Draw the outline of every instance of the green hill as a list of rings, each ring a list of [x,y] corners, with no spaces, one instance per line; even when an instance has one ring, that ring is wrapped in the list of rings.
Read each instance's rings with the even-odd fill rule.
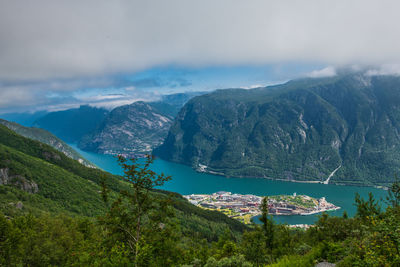
[[[129,198],[130,186],[119,177],[96,169],[86,167],[46,144],[21,136],[0,124],[0,266],[135,266],[200,266],[314,266],[320,262],[331,262],[341,266],[398,266],[400,259],[398,252],[400,248],[398,225],[400,220],[400,183],[395,183],[390,189],[387,211],[382,211],[372,195],[367,201],[356,197],[357,215],[349,219],[345,213],[341,219],[323,214],[315,226],[306,230],[292,229],[284,225],[276,225],[266,213],[267,205],[263,206],[262,225],[254,225],[250,228],[218,212],[200,209],[186,201],[179,194],[158,190],[151,191],[150,205],[155,205],[139,224],[130,219],[135,217],[134,208],[126,199],[117,199],[118,191]],[[106,182],[110,204],[105,204],[101,199],[102,181]],[[131,233],[142,226],[142,238],[138,239]],[[170,206],[163,205],[169,202]]]
[[[89,167],[96,167],[77,152],[63,141],[55,136],[49,132],[43,129],[32,127],[26,127],[13,122],[7,121],[0,118],[0,123],[19,134],[23,136],[49,145],[73,159],[77,160],[81,163]]]
[[[122,181],[120,177],[108,173],[101,170],[87,167],[61,153],[48,145],[21,136],[0,124],[0,211],[9,216],[14,216],[27,213],[40,214],[47,212],[55,214],[65,213],[74,216],[80,216],[93,217],[103,214],[107,208],[100,196],[102,181],[105,181],[111,193],[111,197],[115,197],[117,192],[129,189],[128,185]],[[172,197],[172,202],[182,226],[184,232],[196,233],[209,239],[216,239],[219,234],[223,233],[224,229],[229,228],[238,233],[246,229],[246,226],[217,212],[211,212],[200,209],[192,205],[178,194],[164,191],[153,191],[160,198]]]
[[[328,78],[295,80],[281,85],[249,90],[237,89],[223,90],[193,98],[180,111],[163,144],[155,150],[154,154],[164,159],[189,165],[195,168],[228,176],[245,177],[265,177],[277,179],[311,181],[328,181],[332,183],[339,183],[365,185],[389,185],[400,166],[400,107],[400,76],[367,76],[359,74],[352,74]]]

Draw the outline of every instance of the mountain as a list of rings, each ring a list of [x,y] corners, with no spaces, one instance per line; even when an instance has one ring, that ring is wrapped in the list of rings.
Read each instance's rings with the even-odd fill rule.
[[[37,112],[31,113],[25,112],[27,113],[8,113],[0,114],[0,117],[8,121],[14,122],[27,127],[30,127],[35,121],[44,116],[49,112],[45,111],[39,111]]]
[[[153,147],[159,145],[163,140],[167,134],[169,128],[172,123],[173,117],[160,111],[149,103],[139,101],[132,104],[118,107],[111,111],[102,124],[97,130],[81,139],[78,145],[81,149],[99,153],[112,154],[117,154],[121,153],[128,154],[143,154],[151,151]]]
[[[36,120],[33,124],[34,127],[42,128],[47,130],[63,140],[69,143],[74,143],[79,141],[83,136],[97,128],[108,114],[107,110],[101,108],[97,108],[89,106],[80,106],[79,108],[66,110],[62,111],[52,112]]]
[[[86,166],[93,167],[95,166],[87,160],[72,148],[60,139],[55,136],[49,132],[45,130],[39,128],[31,127],[25,127],[16,123],[7,121],[0,118],[0,123],[10,129],[19,134],[23,136],[46,144],[51,146],[59,151],[63,153],[70,158],[75,159]]]
[[[99,127],[91,133],[83,137],[80,141],[78,145],[81,149],[91,151],[98,153],[111,154],[143,155],[151,152],[153,148],[160,145],[166,136],[174,118],[178,113],[181,108],[191,97],[201,94],[201,92],[194,92],[192,93],[182,93],[163,96],[161,100],[156,102],[145,102],[139,101],[131,104],[118,107],[112,110],[107,116]]]
[[[250,90],[235,89],[223,90],[193,98],[180,111],[163,144],[155,150],[154,154],[164,159],[189,165],[200,170],[229,176],[252,177],[265,177],[279,179],[369,185],[388,185],[393,181],[394,175],[400,169],[400,76],[368,76],[361,74],[349,74],[328,78],[296,80],[280,85]]]
[[[60,214],[76,217],[95,217],[103,214],[107,208],[102,199],[100,194],[103,182],[107,185],[111,198],[116,199],[117,193],[123,190],[130,190],[129,186],[118,176],[96,169],[87,167],[72,159],[48,145],[22,136],[0,124],[0,213],[12,217],[27,214],[38,215],[48,213],[53,215]],[[191,204],[178,194],[160,190],[156,190],[151,193],[160,198],[169,197],[183,232],[211,240],[217,240],[219,235],[223,234],[225,230],[229,228],[235,233],[240,233],[247,229],[245,225],[218,212],[203,210]]]

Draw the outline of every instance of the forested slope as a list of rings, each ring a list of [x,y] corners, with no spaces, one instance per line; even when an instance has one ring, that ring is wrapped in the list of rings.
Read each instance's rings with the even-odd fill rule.
[[[324,181],[332,174],[330,182],[363,185],[390,185],[393,180],[394,174],[400,167],[400,78],[396,76],[369,76],[362,74],[348,74],[327,78],[294,80],[282,85],[250,90],[239,89],[223,90],[193,98],[182,109],[171,127],[168,135],[163,144],[155,150],[154,154],[168,160],[186,164],[196,168],[203,165],[207,166],[206,171],[219,173],[227,176],[258,177],[266,177],[285,180]]]

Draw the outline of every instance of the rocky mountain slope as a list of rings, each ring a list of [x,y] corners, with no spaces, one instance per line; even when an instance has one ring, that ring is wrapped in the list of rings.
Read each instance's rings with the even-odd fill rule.
[[[92,151],[99,153],[112,154],[143,154],[152,150],[153,147],[159,145],[163,140],[167,134],[169,128],[172,123],[173,117],[165,114],[154,107],[150,103],[140,102],[136,102],[132,104],[118,107],[111,111],[100,127],[90,134],[81,139],[78,145],[82,149]]]
[[[164,159],[190,165],[200,170],[231,176],[256,177],[267,177],[276,179],[371,185],[386,185],[392,182],[395,174],[400,168],[400,77],[392,76],[368,76],[361,74],[349,74],[328,78],[295,80],[282,85],[250,90],[233,89],[223,90],[193,98],[182,108],[170,130],[165,142],[153,152]]]
[[[201,94],[200,92],[194,92],[190,93],[182,93],[163,96],[161,100],[156,102],[143,102],[139,101],[131,104],[118,107],[112,110],[97,129],[83,137],[80,141],[78,145],[81,149],[91,151],[98,153],[111,154],[142,155],[151,152],[153,148],[159,146],[165,138],[174,118],[182,107],[191,97]]]

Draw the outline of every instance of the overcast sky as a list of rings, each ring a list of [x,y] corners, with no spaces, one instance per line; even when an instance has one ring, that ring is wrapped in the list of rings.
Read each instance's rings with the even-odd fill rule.
[[[200,72],[206,80],[209,75],[204,71],[232,70],[232,76],[239,77],[238,86],[251,86],[261,82],[265,84],[309,72],[313,75],[334,74],[336,67],[346,65],[360,65],[377,66],[376,72],[387,70],[397,72],[400,59],[400,1],[338,0],[267,1],[217,0],[173,0],[119,1],[115,0],[75,1],[34,0],[30,1],[0,0],[0,110],[9,110],[18,107],[59,105],[94,96],[113,99],[113,94],[125,94],[127,101],[149,97],[167,91],[205,89],[211,89],[215,86],[225,86],[224,82],[215,82],[199,86],[195,83],[196,77],[193,73]],[[175,76],[166,81],[160,81],[163,69],[168,73],[172,70]],[[258,80],[251,75],[237,74],[240,69],[256,71]],[[289,69],[289,75],[275,74],[278,68]],[[189,79],[178,74],[186,70],[193,72]],[[292,65],[305,66],[294,71],[290,69]],[[144,73],[148,82],[140,78]],[[220,81],[229,80],[228,75]],[[259,77],[263,71],[265,76]]]

